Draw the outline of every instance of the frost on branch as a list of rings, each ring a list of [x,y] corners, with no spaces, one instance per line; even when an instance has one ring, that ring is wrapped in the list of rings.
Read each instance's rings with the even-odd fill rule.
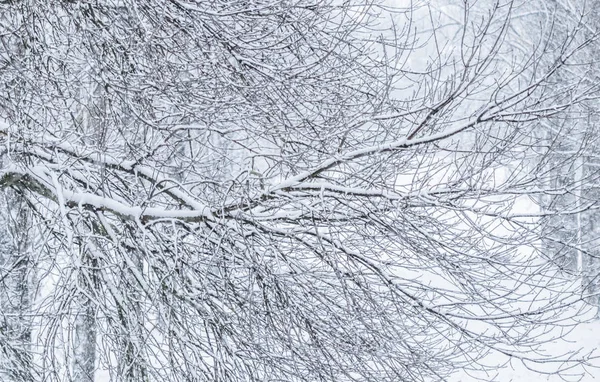
[[[12,52],[0,54],[0,138],[6,150],[0,185],[24,200],[34,238],[39,290],[26,308],[30,313],[31,346],[21,348],[43,381],[185,381],[408,381],[443,380],[457,370],[487,371],[484,356],[498,354],[533,366],[550,362],[561,372],[581,363],[580,357],[547,357],[537,351],[546,333],[563,324],[582,306],[579,291],[559,267],[538,255],[544,234],[541,208],[519,209],[523,202],[552,191],[539,183],[546,173],[544,161],[531,160],[549,146],[535,133],[540,123],[577,117],[579,108],[595,99],[596,84],[583,75],[571,76],[571,65],[589,67],[582,51],[596,41],[584,32],[582,19],[566,18],[564,30],[553,29],[554,17],[527,11],[534,6],[510,1],[442,4],[317,1],[116,1],[1,5],[0,42]],[[529,40],[514,37],[524,18],[540,24]]]

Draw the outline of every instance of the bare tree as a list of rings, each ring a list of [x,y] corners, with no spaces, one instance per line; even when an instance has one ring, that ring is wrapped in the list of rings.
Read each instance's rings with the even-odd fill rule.
[[[221,2],[115,0],[103,2],[17,2],[1,5],[7,22],[0,26],[0,43],[17,40],[26,48],[19,58],[3,56],[0,63],[0,137],[9,154],[0,183],[23,194],[42,234],[46,296],[33,306],[45,378],[90,382],[101,368],[112,380],[151,381],[316,381],[401,381],[441,380],[458,368],[486,369],[480,358],[493,351],[532,363],[550,360],[535,354],[541,332],[564,319],[563,313],[579,300],[579,293],[562,292],[568,282],[554,265],[523,253],[540,248],[539,214],[522,213],[514,205],[541,192],[535,185],[545,168],[528,166],[541,141],[533,134],[540,121],[568,117],[595,94],[596,84],[577,76],[561,76],[572,64],[587,65],[579,53],[595,40],[581,36],[583,24],[575,21],[564,33],[542,34],[527,49],[514,51],[507,41],[518,7],[513,1],[454,5],[440,12],[416,3],[406,7],[368,2],[246,1]],[[576,358],[556,361],[559,368],[574,366]]]

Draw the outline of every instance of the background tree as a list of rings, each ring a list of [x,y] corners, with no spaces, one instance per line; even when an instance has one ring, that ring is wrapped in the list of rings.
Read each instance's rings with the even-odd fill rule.
[[[552,259],[564,272],[567,277],[580,278],[582,285],[582,292],[589,303],[598,307],[598,265],[597,258],[598,236],[598,201],[597,182],[599,174],[596,162],[598,141],[597,124],[597,99],[592,99],[577,106],[568,117],[562,116],[545,121],[540,121],[538,137],[539,141],[538,155],[533,157],[534,165],[543,168],[538,177],[539,182],[541,222],[543,234],[542,256]],[[548,35],[553,35],[565,30],[567,26],[563,23],[549,22],[557,18],[564,20],[580,19],[585,29],[579,38],[581,42],[596,35],[598,22],[598,2],[582,3],[575,3],[580,9],[574,8],[574,4],[560,1],[549,2],[543,15]],[[562,74],[561,79],[555,84],[558,88],[575,78],[580,78],[592,83],[598,83],[596,59],[591,66],[575,67],[569,72]],[[592,44],[578,54],[586,57],[597,57]],[[583,61],[583,56],[576,61]]]

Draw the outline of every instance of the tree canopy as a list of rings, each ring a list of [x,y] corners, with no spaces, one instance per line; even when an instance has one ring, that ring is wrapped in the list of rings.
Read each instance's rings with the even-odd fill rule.
[[[0,140],[2,144],[2,187],[19,205],[30,232],[26,249],[0,264],[0,280],[8,280],[25,257],[28,271],[21,278],[32,298],[22,307],[30,318],[27,338],[17,336],[8,310],[0,315],[0,371],[28,369],[26,374],[10,374],[14,380],[92,381],[101,374],[112,381],[408,381],[442,380],[458,369],[486,370],[480,359],[493,351],[530,363],[556,361],[558,369],[571,367],[582,359],[551,360],[535,353],[540,334],[569,317],[582,298],[576,282],[540,245],[555,236],[539,226],[547,216],[575,215],[579,210],[545,208],[542,198],[571,190],[548,169],[565,147],[552,144],[561,121],[576,124],[596,97],[598,83],[590,74],[595,64],[586,52],[596,43],[584,11],[504,0],[448,3],[315,0],[246,0],[224,1],[154,0],[60,1],[6,1],[0,7]],[[593,170],[585,181],[577,179],[570,185],[593,184]],[[561,163],[577,163],[577,149]],[[535,30],[520,39],[522,28]]]

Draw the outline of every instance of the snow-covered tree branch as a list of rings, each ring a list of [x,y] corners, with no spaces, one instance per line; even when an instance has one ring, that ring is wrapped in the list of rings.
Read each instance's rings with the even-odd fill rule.
[[[17,194],[35,238],[30,250],[38,254],[30,266],[40,289],[24,307],[31,315],[28,337],[22,344],[6,340],[0,329],[0,348],[26,352],[26,365],[44,381],[410,381],[443,380],[459,369],[487,370],[482,358],[493,352],[533,365],[554,362],[558,371],[582,364],[585,354],[555,359],[536,353],[544,332],[568,322],[584,304],[576,281],[539,253],[551,235],[539,226],[544,219],[599,207],[591,200],[560,212],[532,203],[560,193],[563,186],[548,181],[548,165],[563,146],[549,144],[540,127],[580,118],[582,109],[596,100],[598,83],[587,74],[594,64],[585,53],[597,42],[586,26],[585,8],[559,20],[550,12],[528,13],[534,5],[507,0],[439,3],[317,0],[271,1],[111,0],[102,2],[87,1],[9,2],[0,5],[0,139],[3,161],[0,184],[5,193]],[[539,26],[524,39],[514,37],[525,21]],[[0,278],[24,270],[0,262]]]

